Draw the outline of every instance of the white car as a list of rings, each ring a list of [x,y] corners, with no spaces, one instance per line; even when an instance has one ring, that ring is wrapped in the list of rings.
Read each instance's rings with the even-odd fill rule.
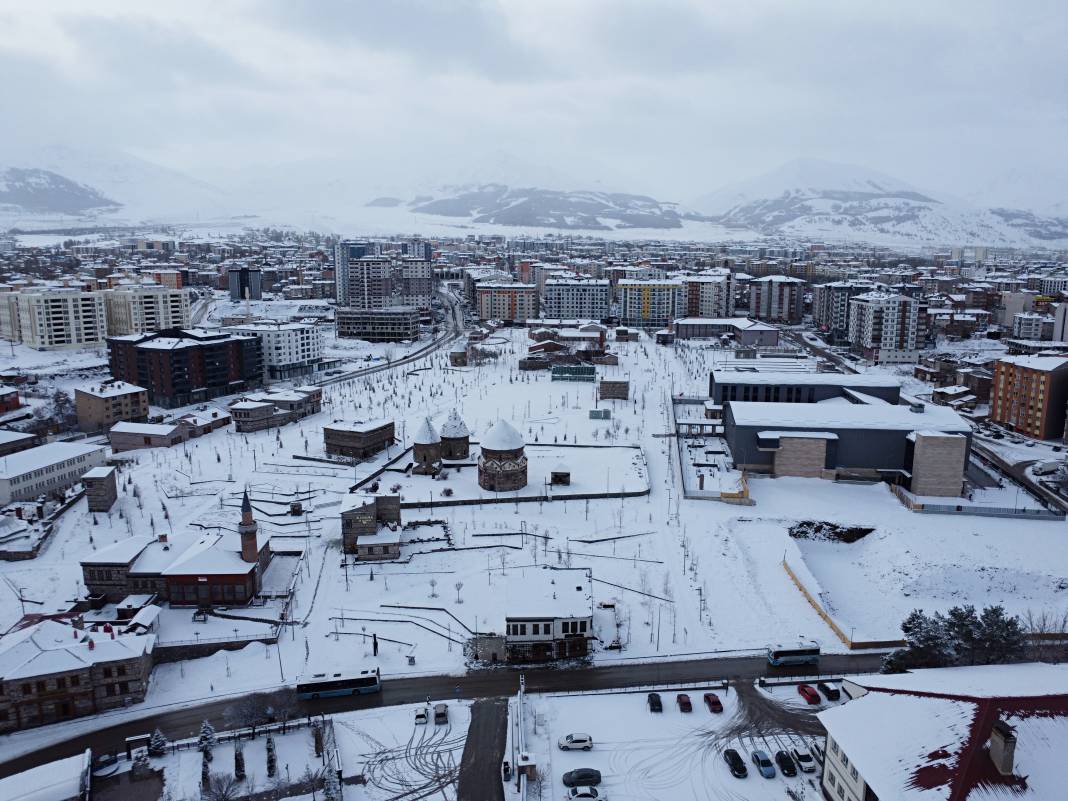
[[[570,787],[565,798],[569,801],[573,799],[577,800],[586,799],[597,799],[597,801],[607,801],[607,796],[598,792],[596,788],[588,786]]]
[[[593,743],[591,735],[580,733],[573,733],[559,739],[558,743],[560,750],[579,750],[588,751],[592,749]]]
[[[812,753],[818,762],[822,765],[825,760],[825,756],[822,745],[815,741],[812,745]]]
[[[793,758],[802,772],[810,773],[816,771],[816,763],[808,749],[804,746],[794,746],[791,751]]]
[[[415,710],[414,721],[416,725],[426,725],[428,722],[428,713],[426,708],[419,708]]]

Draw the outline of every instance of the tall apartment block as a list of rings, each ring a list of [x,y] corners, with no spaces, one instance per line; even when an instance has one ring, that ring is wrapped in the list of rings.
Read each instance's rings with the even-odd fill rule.
[[[542,289],[540,312],[541,316],[554,319],[575,319],[600,321],[608,316],[610,311],[610,285],[608,279],[556,278],[546,278]]]
[[[511,283],[480,283],[476,285],[476,306],[479,320],[500,320],[504,322],[519,323],[539,316],[539,305],[536,285],[510,282]]]
[[[716,269],[684,277],[684,307],[678,315],[693,318],[726,318],[734,315],[735,305],[734,299],[735,283],[732,273],[724,269]]]
[[[230,266],[227,272],[228,289],[232,301],[253,300],[262,300],[262,272],[259,267],[245,266]]]
[[[1029,436],[1041,439],[1064,438],[1068,395],[1068,358],[1057,356],[1009,356],[995,363],[991,395],[990,419]]]
[[[906,363],[917,362],[919,355],[919,346],[922,340],[919,316],[919,300],[904,295],[875,291],[858,295],[850,300],[849,339],[853,352],[876,363]]]
[[[314,373],[323,358],[323,334],[320,328],[312,324],[288,322],[257,322],[232,327],[228,329],[237,333],[256,335],[261,341],[265,378],[269,380],[284,380]]]
[[[790,325],[800,324],[803,318],[805,281],[794,277],[779,275],[771,275],[751,281],[750,292],[750,315],[762,320]]]
[[[620,321],[622,325],[643,328],[660,328],[669,325],[675,318],[683,316],[680,312],[684,307],[684,285],[681,279],[621,279],[616,283],[620,309]]]
[[[103,345],[106,337],[106,318],[103,292],[85,292],[75,289],[30,290],[8,294],[0,300],[0,335],[14,342],[21,342],[32,348],[40,350],[91,348]]]
[[[110,336],[159,331],[164,329],[189,327],[191,320],[191,305],[189,291],[180,289],[173,289],[159,285],[144,285],[140,286],[122,287],[104,292],[107,332]]]
[[[869,282],[851,281],[836,281],[812,286],[812,313],[813,321],[824,333],[828,341],[834,344],[848,339],[850,306],[850,300],[854,297],[874,290],[875,286]]]

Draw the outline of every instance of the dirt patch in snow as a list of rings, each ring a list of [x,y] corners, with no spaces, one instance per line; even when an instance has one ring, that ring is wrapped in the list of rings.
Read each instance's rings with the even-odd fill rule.
[[[802,539],[849,543],[854,543],[876,530],[872,527],[854,526],[845,526],[825,521],[800,521],[788,529],[789,535],[796,539]]]

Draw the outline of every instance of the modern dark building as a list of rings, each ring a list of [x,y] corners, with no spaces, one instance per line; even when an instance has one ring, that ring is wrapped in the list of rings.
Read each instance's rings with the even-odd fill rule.
[[[229,267],[227,276],[231,301],[239,301],[247,299],[262,300],[262,270],[258,267],[241,266],[243,267]]]
[[[849,398],[851,392],[877,398],[892,404],[899,403],[901,379],[886,375],[771,371],[713,370],[710,375],[709,394],[713,403],[720,404],[729,401],[792,403],[816,403],[834,398]]]
[[[262,384],[263,360],[261,339],[257,336],[196,329],[172,329],[160,332],[112,337],[107,339],[110,370],[113,378],[147,388],[151,404],[168,408],[182,406],[249,390]]]

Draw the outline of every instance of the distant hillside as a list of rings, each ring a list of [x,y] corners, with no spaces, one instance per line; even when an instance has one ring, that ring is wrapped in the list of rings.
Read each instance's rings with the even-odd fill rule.
[[[9,167],[0,169],[0,205],[17,212],[48,214],[78,215],[93,211],[118,209],[121,205],[93,187],[75,182],[49,170],[30,168]]]

